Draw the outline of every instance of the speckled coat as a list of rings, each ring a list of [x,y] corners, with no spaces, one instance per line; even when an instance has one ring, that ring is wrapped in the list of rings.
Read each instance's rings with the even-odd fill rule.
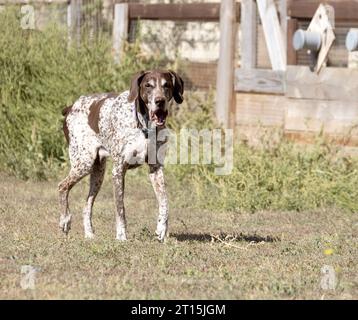
[[[70,228],[71,217],[68,204],[68,193],[75,184],[86,175],[90,174],[90,190],[83,213],[85,237],[90,238],[94,236],[91,221],[93,203],[103,181],[105,169],[106,157],[111,156],[113,160],[113,176],[114,190],[117,210],[116,219],[116,238],[120,240],[126,240],[126,221],[123,200],[125,171],[129,168],[145,163],[147,155],[148,140],[142,128],[138,128],[138,122],[135,103],[128,103],[129,90],[119,94],[105,94],[82,96],[70,107],[64,110],[65,117],[64,130],[69,143],[69,153],[71,164],[70,174],[59,184],[60,202],[61,209],[60,228],[67,233]],[[158,163],[150,165],[150,177],[159,205],[159,215],[156,232],[159,240],[163,240],[167,233],[168,219],[168,202],[165,189],[162,165]]]

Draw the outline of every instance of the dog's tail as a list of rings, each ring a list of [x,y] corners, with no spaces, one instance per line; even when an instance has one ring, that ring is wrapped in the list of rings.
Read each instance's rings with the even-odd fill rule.
[[[68,106],[62,110],[62,114],[64,117],[63,126],[63,130],[67,143],[69,143],[69,130],[67,124],[67,117],[69,113],[70,113],[72,109],[72,105]]]

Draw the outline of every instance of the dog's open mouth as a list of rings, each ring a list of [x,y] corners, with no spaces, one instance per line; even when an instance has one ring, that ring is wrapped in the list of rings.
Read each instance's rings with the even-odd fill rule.
[[[152,112],[151,110],[150,113],[150,120],[156,124],[156,126],[162,126],[165,124],[166,118],[168,114],[168,111],[165,111],[161,109],[159,109],[157,110]]]

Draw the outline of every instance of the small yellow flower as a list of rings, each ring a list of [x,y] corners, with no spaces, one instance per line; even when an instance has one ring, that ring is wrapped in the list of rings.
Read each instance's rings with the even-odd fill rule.
[[[324,254],[328,256],[333,254],[334,252],[334,250],[330,248],[324,250]]]

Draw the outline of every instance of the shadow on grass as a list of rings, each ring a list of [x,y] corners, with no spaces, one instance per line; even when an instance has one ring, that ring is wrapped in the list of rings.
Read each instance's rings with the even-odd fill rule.
[[[263,236],[255,234],[252,235],[248,234],[231,234],[221,233],[217,234],[199,233],[175,233],[170,235],[178,240],[176,241],[184,242],[188,241],[205,242],[211,242],[213,239],[218,238],[222,240],[225,240],[241,242],[242,241],[252,243],[256,243],[265,242],[270,243],[280,241],[280,237],[267,236]]]

